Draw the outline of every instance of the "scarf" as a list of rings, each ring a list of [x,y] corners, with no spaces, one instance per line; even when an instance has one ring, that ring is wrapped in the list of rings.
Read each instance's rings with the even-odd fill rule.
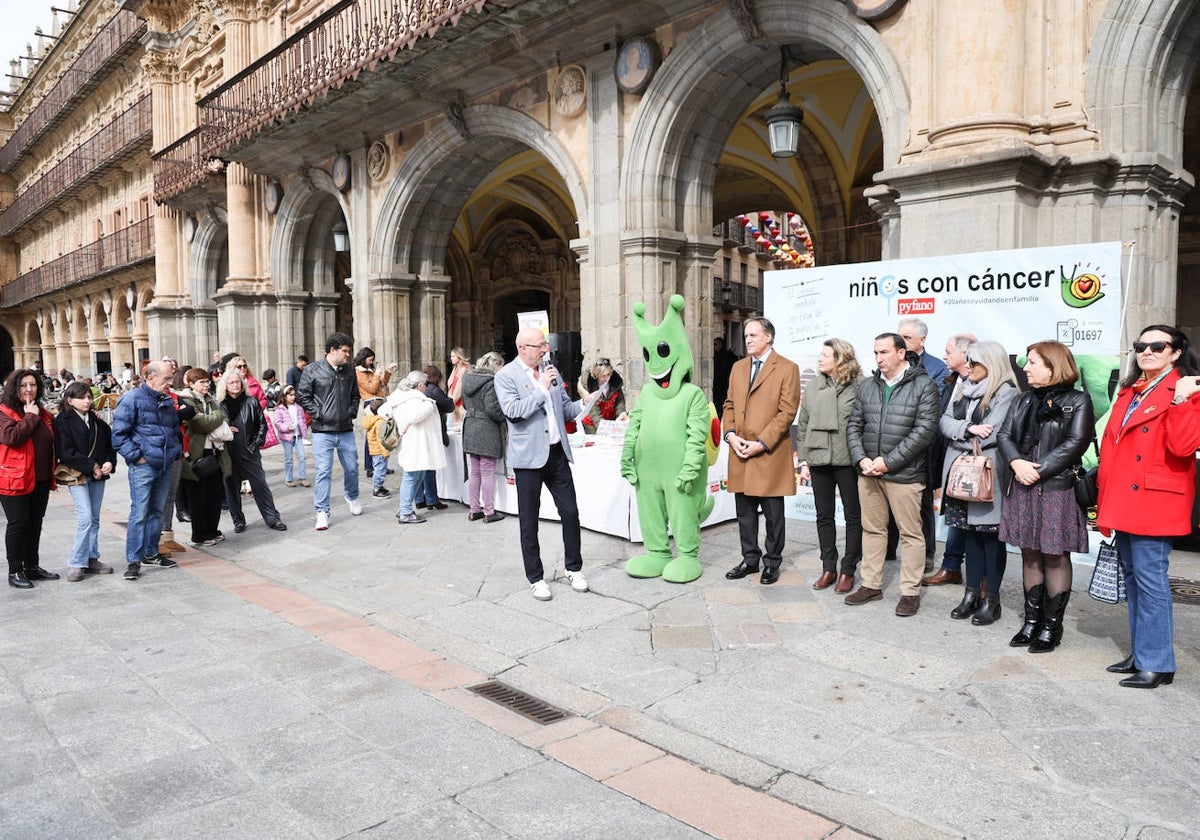
[[[1040,441],[1040,429],[1046,423],[1061,420],[1063,413],[1060,403],[1061,396],[1073,389],[1058,385],[1032,388],[1030,392],[1033,399],[1033,406],[1026,413],[1019,431],[1018,450],[1025,454],[1031,454]]]
[[[977,383],[967,379],[961,380],[958,392],[960,396],[953,408],[953,415],[958,421],[967,419],[969,407],[974,404],[975,408],[970,417],[974,423],[979,423],[983,417],[980,408],[980,402],[987,390],[988,380],[985,378]]]

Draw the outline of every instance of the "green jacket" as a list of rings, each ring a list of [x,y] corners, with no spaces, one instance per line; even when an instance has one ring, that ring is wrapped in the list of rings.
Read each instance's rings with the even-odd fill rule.
[[[826,374],[820,374],[810,381],[804,390],[797,422],[797,434],[796,451],[801,462],[806,462],[811,466],[850,466],[852,462],[847,441],[847,423],[854,405],[858,381],[843,384],[839,384]]]
[[[219,403],[211,393],[202,397],[189,389],[179,393],[180,400],[194,408],[196,412],[195,416],[186,422],[188,438],[188,447],[181,467],[181,478],[191,481],[199,480],[189,463],[200,458],[205,448],[213,448],[208,439],[208,434],[219,427],[227,418]],[[228,452],[223,448],[217,451],[222,470],[222,475],[227,477],[231,474],[232,466]]]

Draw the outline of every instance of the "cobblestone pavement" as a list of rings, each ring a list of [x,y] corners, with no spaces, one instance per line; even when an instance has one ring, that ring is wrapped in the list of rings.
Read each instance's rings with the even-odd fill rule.
[[[885,600],[854,608],[809,586],[820,570],[813,526],[790,521],[784,574],[774,587],[723,577],[737,559],[737,530],[731,523],[704,531],[702,579],[684,586],[628,578],[621,564],[636,548],[623,540],[584,532],[585,570],[593,591],[580,595],[564,584],[558,524],[541,523],[554,600],[534,601],[522,576],[515,516],[495,524],[468,522],[462,505],[431,513],[426,525],[396,525],[394,500],[372,499],[365,480],[361,518],[336,499],[330,530],[314,532],[310,490],[284,487],[277,455],[265,459],[288,532],[269,531],[248,506],[249,530],[211,548],[180,554],[180,569],[148,568],[136,583],[120,578],[128,494],[123,468],[108,489],[100,548],[118,574],[41,583],[31,592],[5,590],[0,615],[0,837],[651,838],[1135,838],[1200,837],[1200,606],[1176,605],[1177,678],[1173,686],[1142,692],[1121,689],[1103,667],[1128,652],[1124,610],[1087,599],[1085,567],[1078,567],[1062,648],[1040,657],[1006,646],[1020,619],[1019,561],[1009,563],[1001,622],[986,628],[948,618],[962,591],[949,586],[926,591],[916,618],[895,617],[896,569],[887,570]],[[569,713],[555,724],[538,724],[467,689],[495,678]],[[53,494],[42,544],[43,567],[63,573],[75,523],[68,495]],[[1172,574],[1200,581],[1199,556],[1176,553]]]

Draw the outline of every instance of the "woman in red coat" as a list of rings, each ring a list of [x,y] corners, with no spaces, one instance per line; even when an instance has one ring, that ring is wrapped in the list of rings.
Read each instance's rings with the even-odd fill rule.
[[[1106,669],[1110,672],[1133,675],[1119,682],[1124,687],[1152,688],[1173,682],[1175,668],[1172,600],[1168,576],[1168,560],[1175,537],[1192,533],[1191,517],[1195,493],[1196,453],[1200,443],[1200,362],[1184,334],[1174,326],[1152,325],[1143,330],[1133,347],[1135,362],[1115,401],[1102,441],[1099,474],[1098,527],[1107,534],[1113,531],[1126,578],[1132,654]]]
[[[5,538],[10,586],[20,589],[32,589],[34,580],[57,580],[60,576],[40,568],[39,547],[43,521],[53,483],[55,464],[54,439],[51,415],[41,404],[43,396],[43,377],[32,369],[18,369],[7,377],[0,395],[0,502],[7,520]]]

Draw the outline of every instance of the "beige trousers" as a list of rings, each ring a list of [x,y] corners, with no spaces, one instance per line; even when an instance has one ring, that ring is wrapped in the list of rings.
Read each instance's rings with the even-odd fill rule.
[[[901,483],[860,475],[858,480],[863,536],[863,557],[860,567],[863,587],[882,589],[883,566],[887,545],[887,535],[890,511],[897,524],[900,535],[900,595],[920,595],[926,552],[920,512],[923,483]]]

